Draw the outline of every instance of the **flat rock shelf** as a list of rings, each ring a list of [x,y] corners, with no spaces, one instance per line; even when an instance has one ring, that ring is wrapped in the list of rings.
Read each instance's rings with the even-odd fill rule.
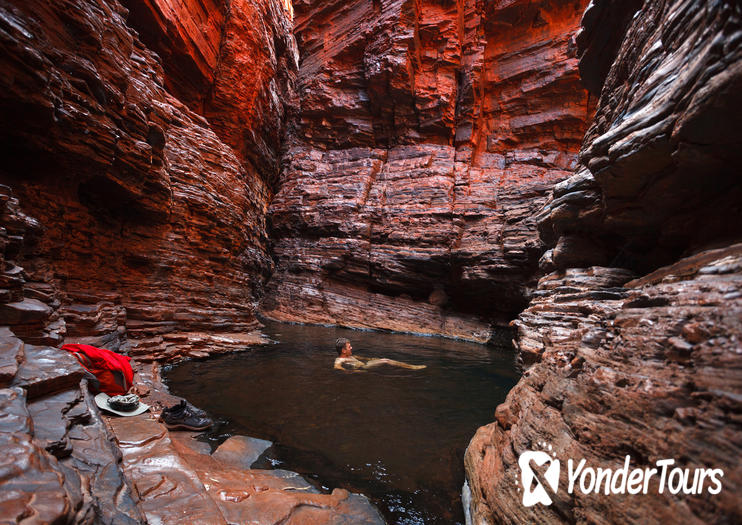
[[[183,362],[165,369],[165,377],[171,392],[210,412],[220,421],[206,437],[215,446],[234,434],[245,434],[274,442],[257,461],[256,465],[295,470],[323,488],[339,487],[369,496],[391,524],[448,524],[464,522],[459,492],[464,482],[463,453],[477,428],[491,419],[495,409],[519,379],[513,348],[486,346],[440,338],[270,322],[264,330],[277,343],[258,347],[248,352]],[[418,371],[387,367],[361,372],[334,371],[334,342],[339,336],[351,339],[355,355],[389,358],[428,366]]]

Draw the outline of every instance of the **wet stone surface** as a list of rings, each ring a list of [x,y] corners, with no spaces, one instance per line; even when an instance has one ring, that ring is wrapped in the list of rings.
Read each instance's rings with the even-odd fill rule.
[[[33,399],[42,395],[76,387],[83,378],[84,370],[75,358],[67,352],[58,348],[29,345],[24,345],[25,361],[20,367],[12,383],[13,386],[22,387],[28,392],[29,399]]]
[[[51,523],[71,515],[73,504],[77,503],[66,490],[64,479],[54,458],[43,451],[33,440],[31,435],[32,423],[25,404],[25,392],[19,388],[0,389],[0,413],[4,415],[0,420],[0,516],[18,523],[28,516],[34,516],[38,523]]]
[[[250,468],[266,450],[273,445],[270,441],[243,436],[234,436],[229,438],[214,451],[213,456],[220,461],[242,468]]]
[[[193,434],[188,432],[170,432],[150,415],[145,414],[130,418],[106,418],[122,452],[124,470],[140,497],[140,506],[150,522],[174,523],[186,519],[205,524],[238,523],[250,522],[269,525],[281,523],[354,524],[382,524],[383,520],[367,498],[338,489],[329,494],[322,494],[295,473],[285,471],[251,470],[243,465],[253,462],[267,442],[236,435],[220,454],[209,455],[210,447],[193,439]]]
[[[19,364],[22,360],[23,352],[23,345],[22,341],[14,336],[8,327],[0,327],[0,387],[8,386],[15,376],[17,372]]]
[[[68,353],[55,348],[25,345],[26,351],[13,384],[24,385],[0,390],[0,412],[3,416],[0,420],[0,514],[12,523],[27,520],[30,515],[40,523],[68,522],[84,525],[99,523],[123,525],[141,523],[143,519],[119,466],[120,456],[103,424],[100,414],[87,390],[87,380],[81,380],[82,368]],[[23,344],[8,331],[0,331],[0,345],[4,348],[23,348]]]

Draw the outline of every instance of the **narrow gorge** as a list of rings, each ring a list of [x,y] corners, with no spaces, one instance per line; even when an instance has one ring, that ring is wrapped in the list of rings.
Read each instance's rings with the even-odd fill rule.
[[[318,490],[292,472],[231,464],[219,450],[248,446],[234,436],[212,455],[187,433],[169,432],[154,417],[118,418],[101,415],[88,390],[82,367],[58,346],[83,342],[133,357],[139,393],[153,407],[173,402],[159,376],[161,365],[244,350],[267,342],[262,323],[279,321],[420,334],[514,349],[521,377],[472,438],[462,460],[466,473],[461,504],[466,523],[733,523],[742,521],[742,299],[742,127],[742,3],[729,0],[0,0],[0,148],[0,517],[2,523],[178,523],[186,517],[195,523],[379,523],[384,519],[364,495],[333,487]],[[649,469],[668,457],[679,467],[723,470],[719,494],[661,490],[659,476],[648,482],[649,494],[568,491],[567,457],[603,468],[620,469],[628,455],[632,468]],[[521,454],[541,447],[563,462],[545,503],[525,506]],[[548,487],[545,470],[537,470],[536,486]]]

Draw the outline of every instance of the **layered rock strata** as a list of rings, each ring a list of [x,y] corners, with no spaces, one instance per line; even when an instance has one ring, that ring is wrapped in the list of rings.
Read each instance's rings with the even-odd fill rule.
[[[518,346],[523,355],[535,361],[495,413],[495,422],[478,430],[466,452],[467,476],[472,493],[472,523],[536,521],[542,523],[665,523],[681,516],[686,523],[735,522],[741,518],[738,496],[742,477],[739,461],[742,405],[742,360],[739,349],[742,332],[742,244],[729,248],[706,251],[631,282],[627,270],[599,267],[572,269],[541,278],[538,295],[518,319]],[[718,468],[724,471],[721,494],[708,494],[709,481],[701,494],[672,494],[666,485],[660,495],[660,476],[649,479],[648,496],[598,493],[567,492],[567,457],[594,467],[620,469],[629,454],[632,468],[657,468],[656,461],[674,458],[673,468],[690,469],[689,490],[693,484],[693,471],[698,468]],[[538,443],[547,443],[564,463],[553,505],[523,506],[518,459],[523,451],[546,449]]]
[[[194,43],[185,51],[203,58],[204,68],[211,71],[209,92],[218,93],[221,85],[245,86],[244,78],[250,79],[249,101],[214,98],[212,114],[202,108],[202,113],[222,123],[215,126],[172,95],[165,86],[179,84],[178,76],[163,71],[159,57],[144,45],[127,22],[128,11],[116,1],[67,0],[52,6],[44,2],[0,2],[2,89],[0,95],[0,118],[7,123],[0,131],[6,161],[0,171],[0,180],[12,189],[2,200],[18,199],[21,210],[35,219],[27,247],[10,258],[26,272],[11,279],[3,289],[13,290],[19,279],[40,284],[12,301],[30,307],[34,300],[53,306],[60,320],[45,342],[57,344],[62,336],[115,349],[130,346],[131,353],[145,359],[166,359],[246,346],[245,334],[257,328],[254,309],[273,264],[268,254],[265,214],[270,194],[270,177],[259,171],[250,156],[278,157],[279,144],[270,137],[279,133],[283,111],[282,98],[294,61],[285,12],[278,1],[246,5],[225,19],[230,25],[214,32],[221,19],[209,8],[209,24],[201,40],[191,31],[197,23],[180,18],[188,28],[180,40]],[[251,141],[249,129],[266,134],[249,155],[239,147]],[[246,17],[263,17],[267,9],[273,16],[255,28]],[[245,62],[254,62],[261,75],[240,70]],[[23,325],[6,312],[0,324]],[[217,69],[213,55],[215,47],[220,49]],[[174,72],[185,66],[173,59]],[[243,130],[239,141],[233,136],[236,128]],[[166,2],[149,4],[164,9]],[[285,82],[277,82],[280,68]],[[250,104],[249,116],[241,111]],[[269,39],[271,47],[259,47]]]
[[[218,0],[175,2],[171,0],[122,0],[129,11],[126,22],[137,31],[143,43],[159,55],[164,71],[164,83],[167,90],[208,120],[210,126],[225,143],[272,187],[277,185],[281,146],[288,112],[294,110],[286,103],[291,100],[298,57],[292,30],[291,9],[285,0]]]
[[[524,377],[495,411],[495,422],[479,430],[467,449],[468,509],[472,523],[597,523],[736,522],[742,518],[738,497],[742,476],[739,464],[742,404],[740,341],[742,337],[742,246],[732,241],[742,238],[738,184],[732,179],[738,165],[740,133],[733,123],[740,104],[742,9],[735,2],[710,3],[678,0],[667,2],[593,2],[585,14],[582,32],[577,40],[587,85],[601,93],[595,119],[585,138],[575,176],[555,186],[548,205],[540,212],[539,229],[548,250],[541,259],[542,276],[528,308],[517,317],[515,344],[524,363]],[[674,459],[672,468],[689,469],[688,491],[692,488],[694,469],[722,469],[722,492],[710,495],[708,482],[702,492],[660,490],[660,478],[649,478],[648,496],[623,494],[567,492],[567,472],[563,466],[558,491],[550,494],[553,504],[524,507],[518,458],[523,451],[539,449],[598,468],[619,469],[629,455],[632,468],[657,468],[657,460]],[[607,34],[598,24],[609,17],[617,22]]]
[[[579,144],[592,112],[590,98],[579,82],[574,38],[585,2],[430,2],[357,0],[350,2],[295,1],[295,29],[301,56],[298,85],[300,109],[289,136],[280,190],[269,207],[276,272],[261,309],[269,318],[430,333],[487,342],[492,321],[508,319],[525,306],[526,285],[542,251],[533,215],[545,204],[548,188],[572,173]]]
[[[33,280],[19,263],[24,257],[26,246],[33,244],[41,231],[41,225],[37,220],[25,214],[21,209],[18,200],[8,186],[0,186],[0,287],[0,329],[9,330],[30,344],[49,345],[59,345],[66,334],[66,323],[58,310],[61,302],[57,288],[42,275]],[[13,376],[17,370],[9,369],[8,373]]]
[[[719,2],[712,5],[696,1],[648,2],[636,13],[636,2],[595,2],[586,13],[578,40],[582,74],[600,95],[597,112],[580,152],[580,169],[572,181],[554,189],[554,196],[539,225],[546,242],[555,245],[553,263],[561,268],[614,262],[643,273],[676,260],[685,250],[701,248],[714,238],[724,242],[738,238],[742,222],[738,170],[742,148],[742,133],[737,122],[742,110],[742,10],[737,2]],[[603,42],[607,38],[600,23],[607,16],[633,20],[615,49],[616,59],[609,71],[604,60],[611,57]]]

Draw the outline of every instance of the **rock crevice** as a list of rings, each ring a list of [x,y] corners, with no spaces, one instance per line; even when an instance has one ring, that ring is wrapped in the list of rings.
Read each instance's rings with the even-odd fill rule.
[[[732,0],[574,1],[296,0],[293,22],[284,0],[65,0],[58,2],[0,0],[0,140],[5,161],[0,170],[0,402],[9,415],[0,435],[25,462],[13,482],[35,479],[39,518],[126,523],[144,519],[121,472],[105,469],[119,458],[71,363],[49,370],[49,355],[66,340],[105,346],[146,360],[169,360],[240,349],[260,340],[256,310],[274,319],[426,333],[488,342],[494,325],[512,321],[525,376],[473,440],[467,453],[468,515],[476,522],[663,522],[680,515],[691,521],[739,521],[739,468],[740,360],[742,197],[737,177],[742,141],[737,119],[742,112],[742,6]],[[725,470],[724,491],[714,499],[667,494],[642,500],[559,495],[552,507],[523,508],[513,482],[519,453],[547,441],[561,454],[615,467],[629,454],[640,465],[674,456],[690,467],[711,464]],[[11,484],[1,505],[17,517],[36,504]],[[309,495],[276,519],[320,512]],[[114,501],[94,500],[99,483],[119,495]],[[331,497],[334,509],[356,502],[342,493]]]

